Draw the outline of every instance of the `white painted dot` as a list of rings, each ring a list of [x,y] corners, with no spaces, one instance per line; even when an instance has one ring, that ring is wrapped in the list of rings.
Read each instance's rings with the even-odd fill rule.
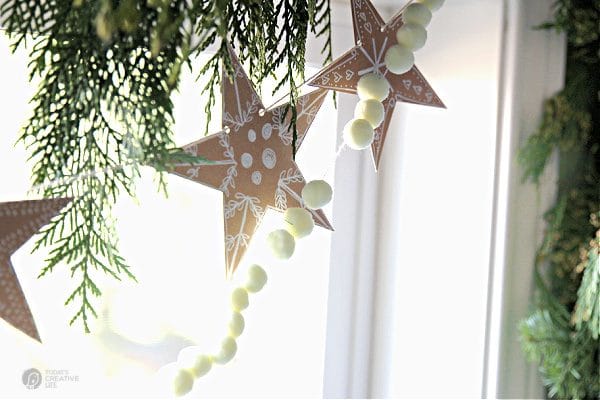
[[[251,128],[248,132],[248,140],[251,142],[255,142],[256,138],[256,132],[252,129]]]
[[[275,151],[270,148],[267,148],[263,150],[262,157],[262,161],[265,167],[269,169],[273,169],[275,166],[277,159]]]
[[[251,175],[251,181],[256,185],[260,185],[260,184],[262,180],[262,175],[260,171],[254,171]]]
[[[266,140],[268,140],[271,136],[273,127],[272,129],[272,123],[267,123],[263,126],[262,131],[262,137]]]
[[[251,154],[247,153],[243,153],[241,157],[241,163],[244,168],[249,168],[251,167],[253,162],[253,158]]]

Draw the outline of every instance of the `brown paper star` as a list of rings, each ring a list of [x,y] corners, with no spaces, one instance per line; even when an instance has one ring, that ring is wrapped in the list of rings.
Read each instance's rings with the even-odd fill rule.
[[[10,260],[11,255],[33,236],[40,228],[48,223],[63,207],[69,203],[71,199],[48,199],[40,200],[0,203],[0,317],[15,327],[40,342],[39,334],[29,307]]]
[[[371,146],[375,168],[378,168],[384,143],[395,105],[397,101],[446,108],[442,102],[422,75],[416,66],[404,74],[397,75],[387,70],[384,61],[384,57],[388,48],[397,44],[396,33],[403,24],[401,11],[386,24],[369,0],[351,0],[355,41],[356,46],[333,62],[310,81],[308,85],[354,94],[356,90],[358,81],[362,75],[372,72],[382,74],[390,82],[391,90],[389,96],[383,101],[385,117],[381,125],[375,129],[374,140]]]
[[[224,210],[226,273],[230,276],[236,269],[249,244],[250,240],[268,207],[282,211],[290,207],[304,207],[301,192],[306,182],[292,156],[292,128],[290,124],[290,112],[285,115],[286,104],[266,110],[234,53],[229,49],[235,73],[232,81],[223,73],[222,85],[223,103],[223,131],[184,146],[185,150],[194,155],[206,158],[211,163],[203,165],[177,164],[173,172],[178,175],[222,191],[224,195]],[[318,89],[299,98],[297,108],[297,148],[299,148],[317,112],[325,99],[327,90]],[[333,229],[322,211],[309,210],[316,224],[329,229]]]

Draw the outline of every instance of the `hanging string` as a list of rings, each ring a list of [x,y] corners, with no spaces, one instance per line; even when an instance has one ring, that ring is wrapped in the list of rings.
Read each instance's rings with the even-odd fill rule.
[[[326,177],[328,177],[330,172],[333,171],[339,157],[340,157],[344,150],[348,148],[344,141],[339,145],[334,157],[328,165],[324,172],[322,176],[322,180],[326,180]]]

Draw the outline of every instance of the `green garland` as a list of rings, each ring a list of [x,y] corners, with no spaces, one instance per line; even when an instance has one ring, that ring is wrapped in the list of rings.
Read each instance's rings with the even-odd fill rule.
[[[259,84],[281,65],[287,69],[285,75],[278,80],[277,88],[288,85],[292,106],[299,97],[296,86],[304,80],[305,46],[309,31],[325,37],[324,62],[331,60],[330,0],[94,0],[6,0],[0,7],[0,19],[15,48],[26,47],[30,50],[31,77],[40,76],[41,83],[33,99],[34,109],[20,139],[29,149],[33,163],[33,185],[45,197],[73,197],[74,201],[44,229],[36,246],[50,246],[50,257],[40,276],[50,273],[57,265],[68,264],[71,276],[79,281],[66,299],[66,304],[78,304],[71,323],[81,320],[85,330],[89,332],[88,320],[96,314],[92,300],[102,293],[96,282],[97,273],[106,274],[117,279],[124,277],[135,279],[130,267],[119,253],[111,216],[111,208],[120,192],[135,195],[134,184],[140,165],[150,165],[160,173],[159,188],[164,189],[163,173],[174,162],[206,162],[188,155],[174,146],[172,130],[173,120],[172,92],[177,88],[182,66],[191,66],[191,60],[214,44],[217,48],[216,54],[196,73],[208,75],[206,112],[209,119],[220,82],[222,65],[232,72],[226,42],[235,46],[242,61],[249,61],[251,78]],[[295,122],[295,107],[290,107]]]
[[[559,398],[600,398],[600,156],[600,0],[560,0],[555,4],[554,21],[544,24],[541,28],[565,31],[568,41],[565,89],[546,102],[542,122],[537,132],[531,136],[518,155],[525,171],[525,178],[537,182],[553,152],[558,149],[560,166],[557,203],[546,213],[547,229],[536,259],[537,299],[533,313],[520,324],[522,347],[530,359],[537,362],[549,396]]]

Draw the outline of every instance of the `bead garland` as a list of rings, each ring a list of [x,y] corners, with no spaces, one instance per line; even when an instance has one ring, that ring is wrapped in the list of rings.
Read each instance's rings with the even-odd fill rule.
[[[215,364],[222,365],[226,364],[234,358],[238,349],[236,339],[244,332],[245,322],[242,312],[248,308],[250,301],[250,294],[255,294],[261,291],[268,281],[267,273],[261,266],[253,264],[248,269],[246,282],[243,286],[235,288],[231,293],[230,303],[232,311],[231,319],[228,324],[228,335],[222,340],[220,348],[216,354],[201,354],[196,346],[186,347],[180,351],[176,363],[177,369],[171,381],[171,391],[174,396],[184,396],[193,389],[194,381],[208,374]],[[308,236],[313,230],[314,222],[311,214],[305,208],[289,208],[284,214],[283,222],[284,228],[272,231],[267,238],[267,243],[272,254],[278,259],[289,259],[294,253],[296,240]],[[331,201],[333,192],[330,185],[322,180],[316,180],[307,183],[302,192],[302,197],[305,205],[312,209],[320,209]]]
[[[237,352],[237,338],[244,332],[245,322],[242,312],[249,306],[249,294],[258,293],[267,283],[267,273],[261,266],[254,264],[248,268],[248,278],[244,286],[236,288],[232,291],[231,298],[232,315],[228,327],[228,334],[223,340],[219,351],[212,355],[196,353],[194,346],[181,349],[177,362],[178,369],[172,381],[172,393],[177,396],[183,396],[191,391],[195,380],[204,376],[210,372],[214,364],[224,365],[232,360]],[[346,124],[343,130],[344,145],[352,149],[359,150],[369,147],[373,141],[374,131],[384,120],[384,108],[382,102],[388,97],[390,89],[389,82],[381,74],[369,73],[362,76],[358,82],[357,91],[360,100],[356,106],[353,119]],[[427,39],[426,28],[432,17],[432,12],[443,6],[444,0],[422,0],[409,5],[403,12],[403,26],[396,32],[397,43],[389,48],[384,57],[385,67],[394,74],[402,74],[410,70],[414,64],[414,52],[423,47]],[[295,250],[296,240],[308,236],[314,228],[314,222],[310,213],[304,208],[288,208],[284,214],[284,227],[270,232],[267,237],[267,243],[271,252],[276,258],[284,260],[291,258]],[[323,180],[314,180],[306,183],[301,195],[305,206],[310,209],[320,209],[331,201],[333,193],[331,186]]]
[[[365,149],[372,144],[374,137],[374,131],[384,120],[384,108],[382,103],[388,96],[391,86],[382,74],[370,72],[364,75],[359,80],[357,86],[357,93],[360,100],[356,106],[353,119],[345,125],[343,133],[344,142],[349,148],[357,150]],[[432,12],[440,8],[445,0],[421,0],[409,5],[403,12],[403,24],[396,33],[397,44],[395,44],[388,49],[384,57],[385,66],[389,72],[396,74],[403,74],[409,71],[414,65],[414,52],[423,47],[427,39],[427,32],[426,28],[432,17]]]

